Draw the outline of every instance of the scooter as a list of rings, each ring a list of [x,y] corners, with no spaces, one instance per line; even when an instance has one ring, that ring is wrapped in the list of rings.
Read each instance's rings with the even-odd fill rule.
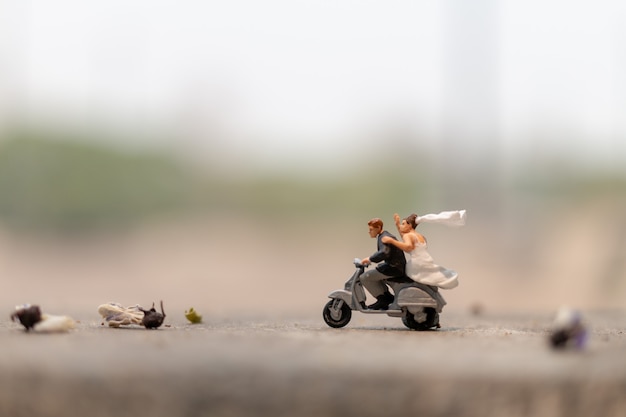
[[[363,265],[360,259],[355,258],[353,262],[356,268],[354,274],[345,284],[344,289],[334,291],[329,294],[330,301],[326,304],[323,310],[323,318],[326,324],[333,328],[342,328],[350,322],[352,315],[352,311],[357,311],[367,314],[386,314],[391,317],[401,317],[403,324],[410,329],[422,331],[440,327],[439,320],[439,315],[446,303],[436,287],[418,283],[407,277],[391,278],[385,281],[391,286],[395,295],[393,303],[389,305],[388,310],[376,310],[368,309],[365,303],[366,296],[360,278],[368,265]]]

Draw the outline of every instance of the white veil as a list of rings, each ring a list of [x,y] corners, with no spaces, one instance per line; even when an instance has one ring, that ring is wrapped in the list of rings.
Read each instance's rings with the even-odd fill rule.
[[[418,224],[423,222],[428,223],[436,223],[443,224],[449,226],[459,227],[465,225],[466,217],[466,210],[457,210],[455,211],[444,211],[437,214],[427,214],[422,216],[418,216],[416,220]]]

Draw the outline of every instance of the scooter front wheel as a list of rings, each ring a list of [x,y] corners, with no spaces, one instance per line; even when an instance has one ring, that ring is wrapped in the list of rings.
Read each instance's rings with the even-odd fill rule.
[[[350,322],[352,313],[350,308],[343,300],[339,299],[331,299],[325,306],[323,310],[323,318],[326,324],[331,327],[336,328],[340,328],[346,326]]]

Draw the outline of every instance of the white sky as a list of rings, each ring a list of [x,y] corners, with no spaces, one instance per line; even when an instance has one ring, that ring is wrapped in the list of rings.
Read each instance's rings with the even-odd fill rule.
[[[0,120],[15,117],[51,117],[83,123],[97,115],[105,123],[168,125],[193,123],[195,130],[229,132],[233,139],[222,146],[242,146],[236,140],[254,135],[259,140],[248,146],[285,152],[300,146],[315,152],[332,152],[354,146],[360,134],[400,122],[422,133],[427,145],[437,145],[447,133],[464,148],[498,147],[500,153],[532,152],[539,147],[557,152],[563,149],[610,159],[626,153],[626,29],[626,3],[619,0],[576,1],[556,0],[456,0],[452,1],[420,0],[290,0],[168,1],[0,0],[0,98]],[[496,140],[479,139],[496,132]]]

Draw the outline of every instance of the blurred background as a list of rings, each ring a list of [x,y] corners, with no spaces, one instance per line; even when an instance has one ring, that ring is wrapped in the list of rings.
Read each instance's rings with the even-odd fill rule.
[[[451,309],[470,311],[553,310],[564,304],[587,309],[623,308],[626,297],[626,29],[626,5],[618,0],[582,1],[348,1],[156,1],[110,2],[0,0],[0,306],[9,312],[16,304],[33,303],[50,313],[70,313],[97,320],[97,305],[110,301],[148,306],[161,298],[173,320],[183,319],[182,311],[192,306],[206,315],[320,314],[329,291],[341,287],[353,272],[352,258],[370,256],[376,244],[367,234],[367,220],[380,216],[393,232],[393,215],[467,209],[469,222],[462,228],[421,224],[436,262],[460,272],[461,286],[444,294]]]

